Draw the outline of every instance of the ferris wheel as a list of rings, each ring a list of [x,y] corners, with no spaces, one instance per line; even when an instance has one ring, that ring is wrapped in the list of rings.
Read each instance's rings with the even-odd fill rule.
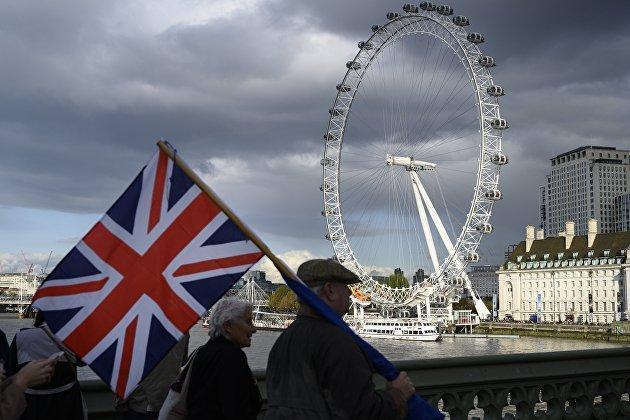
[[[372,25],[373,35],[358,44],[359,52],[346,64],[347,72],[339,84],[324,139],[323,174],[323,212],[327,225],[327,234],[337,259],[361,277],[360,292],[374,302],[387,306],[425,305],[428,314],[429,302],[446,303],[457,300],[462,286],[470,290],[480,316],[490,315],[472,288],[466,274],[466,264],[479,262],[479,247],[482,237],[493,230],[490,220],[494,203],[502,198],[499,183],[500,168],[509,162],[502,150],[502,132],[509,127],[507,121],[500,116],[499,99],[506,91],[495,84],[489,71],[495,64],[495,59],[480,52],[479,45],[485,41],[482,34],[465,30],[470,21],[464,16],[454,16],[450,6],[422,2],[419,7],[410,4],[404,5],[402,14],[390,12],[384,25]],[[415,283],[406,287],[391,287],[376,280],[394,267],[416,276]]]

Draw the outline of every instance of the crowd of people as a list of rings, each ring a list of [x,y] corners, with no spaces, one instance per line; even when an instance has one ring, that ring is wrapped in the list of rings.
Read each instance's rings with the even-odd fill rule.
[[[264,418],[270,420],[301,419],[398,419],[406,417],[407,401],[415,392],[413,384],[404,371],[382,390],[377,390],[372,379],[374,369],[368,358],[350,336],[322,318],[305,303],[301,303],[296,319],[278,338],[269,355],[266,384],[267,406]],[[126,399],[116,401],[116,409],[124,420],[149,419],[155,420],[192,419],[255,419],[259,417],[263,399],[242,348],[251,346],[251,339],[256,330],[253,324],[252,306],[249,302],[228,298],[220,301],[213,307],[210,319],[209,338],[204,345],[187,355],[189,336],[185,335]],[[9,347],[0,334],[0,357],[4,365],[0,394],[0,419],[86,419],[87,415],[75,369],[81,362],[53,336],[42,317],[37,316],[33,327],[18,331]],[[348,285],[360,281],[356,275],[333,260],[318,259],[305,262],[299,268],[297,274],[332,310],[341,316],[349,310],[351,292]]]

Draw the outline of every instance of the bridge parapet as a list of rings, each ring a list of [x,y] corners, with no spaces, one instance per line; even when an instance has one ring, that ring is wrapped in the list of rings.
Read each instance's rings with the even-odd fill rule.
[[[416,386],[418,394],[454,419],[482,418],[486,420],[505,419],[630,419],[630,347],[595,350],[436,359],[403,361],[394,363],[400,370],[406,370]],[[91,418],[116,418],[113,408],[113,396],[101,381],[87,381],[82,383]],[[254,372],[264,400],[266,401],[265,372],[261,370]],[[377,387],[384,387],[384,381],[376,376]]]

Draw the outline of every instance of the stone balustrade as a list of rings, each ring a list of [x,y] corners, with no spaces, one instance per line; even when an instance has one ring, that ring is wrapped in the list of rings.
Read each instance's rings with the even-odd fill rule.
[[[395,363],[399,369],[407,371],[417,388],[418,394],[447,414],[453,420],[478,418],[487,420],[506,419],[630,419],[630,347],[579,351],[519,354],[402,361]],[[87,381],[82,383],[91,418],[116,418],[113,408],[113,396],[101,381]],[[265,371],[256,371],[255,374],[265,400]],[[376,377],[377,387],[385,386],[382,378]],[[464,341],[462,345],[475,345],[474,341]]]

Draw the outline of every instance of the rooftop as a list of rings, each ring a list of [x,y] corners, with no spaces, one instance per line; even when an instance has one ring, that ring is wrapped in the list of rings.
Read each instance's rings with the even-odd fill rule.
[[[563,261],[606,258],[614,258],[616,262],[620,257],[623,264],[628,261],[627,250],[630,246],[630,231],[622,231],[624,232],[604,233],[597,233],[592,247],[587,247],[588,239],[587,235],[574,236],[569,249],[565,249],[565,237],[561,236],[555,237],[549,237],[544,239],[534,240],[529,252],[525,252],[525,240],[519,243],[504,264],[502,268],[507,268],[508,263],[521,263],[547,261]],[[592,251],[592,255],[588,256],[590,251]],[[605,255],[605,251],[608,251],[608,255]],[[548,254],[546,259],[544,254]]]
[[[555,159],[585,150],[591,150],[589,149],[600,150],[606,150],[610,151],[613,150],[617,150],[616,147],[606,146],[595,146],[589,145],[587,146],[583,146],[560,154],[550,159],[551,160]]]

